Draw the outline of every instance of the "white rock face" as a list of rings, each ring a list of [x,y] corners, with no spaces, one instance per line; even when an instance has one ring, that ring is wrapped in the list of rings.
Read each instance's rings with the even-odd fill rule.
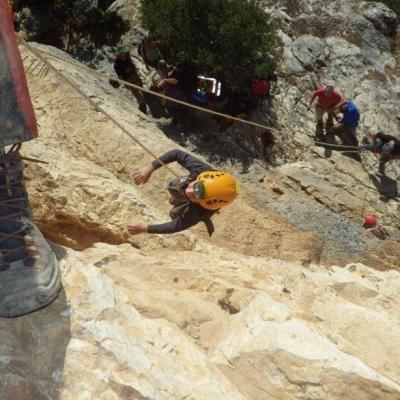
[[[347,395],[355,399],[397,399],[400,395],[399,374],[399,308],[396,295],[400,285],[400,274],[396,272],[378,272],[361,265],[351,265],[345,269],[314,267],[307,269],[277,261],[242,256],[199,243],[192,252],[173,251],[160,249],[149,254],[126,245],[117,246],[100,244],[82,252],[57,248],[63,273],[63,290],[58,300],[44,310],[13,320],[0,320],[0,328],[4,339],[1,344],[0,372],[3,384],[1,389],[2,399],[14,399],[17,392],[21,399],[178,399],[183,398],[200,399],[255,399],[260,397],[285,399],[310,398],[339,399]]]
[[[359,1],[334,1],[322,9],[320,0],[300,2],[299,15],[287,19],[289,24],[309,22],[310,31],[287,35],[285,53],[298,63],[287,63],[295,83],[281,82],[276,98],[280,121],[287,128],[281,137],[287,142],[286,156],[291,163],[263,173],[268,178],[256,185],[244,184],[241,199],[215,217],[216,233],[210,240],[203,226],[172,236],[127,236],[126,222],[163,222],[168,216],[167,196],[164,187],[169,174],[161,169],[145,187],[132,186],[132,172],[150,162],[152,158],[53,72],[41,79],[29,75],[29,83],[41,130],[39,139],[23,145],[23,155],[41,159],[50,164],[27,164],[27,182],[35,217],[47,237],[53,240],[62,271],[63,289],[58,299],[47,308],[15,320],[0,319],[0,400],[290,400],[398,400],[400,396],[400,247],[395,240],[380,241],[360,228],[360,208],[376,212],[395,238],[400,203],[394,198],[383,201],[371,175],[372,158],[363,169],[356,161],[336,153],[325,159],[324,151],[312,145],[313,117],[305,112],[304,93],[310,94],[313,80],[334,76],[363,107],[363,127],[385,126],[394,128],[397,104],[398,76],[375,78],[397,64],[397,59],[386,47],[386,39],[380,33],[371,45],[371,56],[366,56],[368,45],[330,32],[318,39],[312,24],[318,9],[324,19],[330,16],[336,24],[338,12],[351,26],[357,22],[371,37],[373,25],[358,14]],[[116,91],[104,80],[57,60],[54,64],[157,155],[175,146],[148,118],[137,112],[134,101],[123,91]],[[118,2],[122,11],[135,6],[135,2]],[[302,232],[271,210],[304,227]],[[375,266],[376,270],[355,262],[343,267],[351,259]],[[305,51],[308,59],[296,58]],[[341,266],[331,266],[336,258]],[[306,51],[309,39],[314,44]],[[354,83],[355,75],[363,78]],[[381,58],[371,62],[377,53]]]

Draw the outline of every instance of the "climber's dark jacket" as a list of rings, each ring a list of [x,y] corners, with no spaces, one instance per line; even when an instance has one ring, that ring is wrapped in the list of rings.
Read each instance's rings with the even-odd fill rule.
[[[185,152],[177,149],[175,149],[166,153],[159,158],[165,165],[175,161],[189,171],[190,175],[186,177],[175,179],[169,183],[168,188],[171,196],[182,199],[182,203],[172,208],[170,215],[172,219],[170,222],[148,226],[148,232],[155,234],[169,234],[179,232],[187,229],[197,224],[202,221],[206,224],[209,235],[211,236],[214,230],[210,217],[217,211],[208,210],[195,203],[190,202],[184,195],[184,190],[188,184],[196,180],[200,173],[206,171],[215,170],[211,166],[205,163]],[[159,168],[163,165],[156,160],[151,164],[155,170]]]

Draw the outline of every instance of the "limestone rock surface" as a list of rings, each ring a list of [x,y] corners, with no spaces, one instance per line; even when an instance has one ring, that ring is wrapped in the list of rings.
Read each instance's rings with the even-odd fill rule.
[[[365,9],[364,14],[365,18],[372,22],[377,29],[383,33],[387,35],[393,35],[396,31],[399,24],[399,20],[397,14],[385,5],[379,2],[374,2],[368,4],[366,2],[361,6]]]
[[[16,319],[0,319],[0,400],[277,400],[396,400],[400,398],[400,285],[399,166],[392,164],[385,178],[375,175],[376,161],[371,154],[363,155],[363,164],[335,151],[329,152],[314,143],[314,115],[306,111],[308,98],[317,83],[333,78],[346,96],[356,99],[362,111],[359,139],[380,128],[397,134],[400,97],[398,37],[387,38],[364,14],[364,3],[357,0],[313,1],[279,1],[284,47],[283,67],[273,98],[251,117],[280,129],[270,164],[257,157],[259,132],[234,125],[224,137],[211,131],[195,131],[197,142],[189,135],[178,143],[220,168],[232,170],[244,187],[240,199],[215,217],[216,232],[210,239],[202,225],[172,236],[128,236],[125,226],[130,221],[153,223],[167,221],[169,208],[165,184],[172,174],[161,168],[143,188],[132,185],[132,173],[153,159],[140,143],[157,155],[179,145],[168,138],[164,123],[138,112],[134,98],[125,89],[115,90],[106,78],[90,73],[59,50],[39,46],[59,71],[84,93],[85,97],[53,71],[41,78],[28,74],[29,85],[40,128],[40,139],[24,144],[23,155],[49,163],[26,162],[26,178],[34,215],[45,236],[52,241],[62,272],[63,289],[56,301],[44,309]],[[382,241],[361,227],[363,213],[375,213],[390,236]],[[233,137],[243,147],[252,148],[253,158],[223,157],[223,151],[234,149]],[[118,1],[113,6],[137,22],[137,1]],[[129,130],[135,141],[128,138],[100,108]],[[32,59],[30,52],[22,48],[26,64]],[[137,24],[128,36],[137,39]],[[178,166],[171,166],[178,175],[185,172]],[[277,5],[275,1],[265,1],[266,8]]]
[[[0,348],[1,399],[22,399],[182,399],[304,399],[311,398],[340,399],[350,395],[352,399],[397,399],[400,395],[399,339],[400,335],[398,293],[400,282],[399,271],[378,272],[357,263],[344,268],[315,266],[305,269],[291,263],[225,252],[218,248],[199,241],[191,252],[161,249],[149,252],[122,245],[98,244],[80,252],[60,247],[56,248],[63,273],[63,290],[59,298],[48,307],[31,315],[12,320],[0,320],[0,329],[3,338]]]

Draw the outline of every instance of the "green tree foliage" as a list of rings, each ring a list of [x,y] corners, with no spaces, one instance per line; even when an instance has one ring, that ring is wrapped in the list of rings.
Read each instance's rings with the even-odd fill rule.
[[[167,51],[164,51],[169,61],[177,65],[182,62],[189,61],[195,63],[200,69],[209,74],[226,80],[239,82],[246,78],[257,76],[265,76],[274,69],[274,65],[279,54],[275,49],[279,48],[274,25],[257,0],[142,0],[142,24],[148,30],[150,35],[160,39]]]
[[[381,3],[383,3],[390,8],[400,17],[400,0],[380,0]]]
[[[104,7],[97,7],[96,1],[92,0],[39,0],[16,0],[14,3],[15,8],[19,10],[25,7],[30,10],[30,16],[24,22],[29,38],[38,41],[42,43],[54,45],[72,53],[78,52],[78,47],[83,41],[96,47],[99,47],[104,44],[114,44],[120,39],[121,35],[129,29],[129,24],[115,13],[108,11],[105,6],[109,3],[103,1]]]

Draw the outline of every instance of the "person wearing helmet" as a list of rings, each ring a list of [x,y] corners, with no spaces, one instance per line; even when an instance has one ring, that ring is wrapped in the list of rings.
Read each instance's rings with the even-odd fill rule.
[[[169,202],[173,207],[170,212],[171,221],[161,224],[149,225],[138,223],[132,223],[127,226],[129,233],[133,235],[144,233],[157,234],[170,234],[185,230],[203,221],[210,236],[215,231],[211,219],[212,215],[221,208],[229,204],[237,197],[239,190],[239,185],[233,176],[226,172],[215,170],[209,165],[181,150],[175,149],[166,153],[159,158],[165,165],[175,161],[188,170],[189,175],[170,181],[167,188],[170,194]],[[134,174],[134,181],[136,185],[145,184],[150,178],[154,171],[163,165],[156,159],[148,166],[141,169]]]
[[[383,241],[388,235],[389,237],[388,233],[385,228],[384,228],[378,224],[377,216],[368,214],[369,215],[365,215],[364,220],[364,222],[362,226],[371,233]]]
[[[368,215],[370,214],[366,215],[365,214],[363,226],[366,229],[371,229],[376,227],[377,223],[377,217],[374,215]]]

